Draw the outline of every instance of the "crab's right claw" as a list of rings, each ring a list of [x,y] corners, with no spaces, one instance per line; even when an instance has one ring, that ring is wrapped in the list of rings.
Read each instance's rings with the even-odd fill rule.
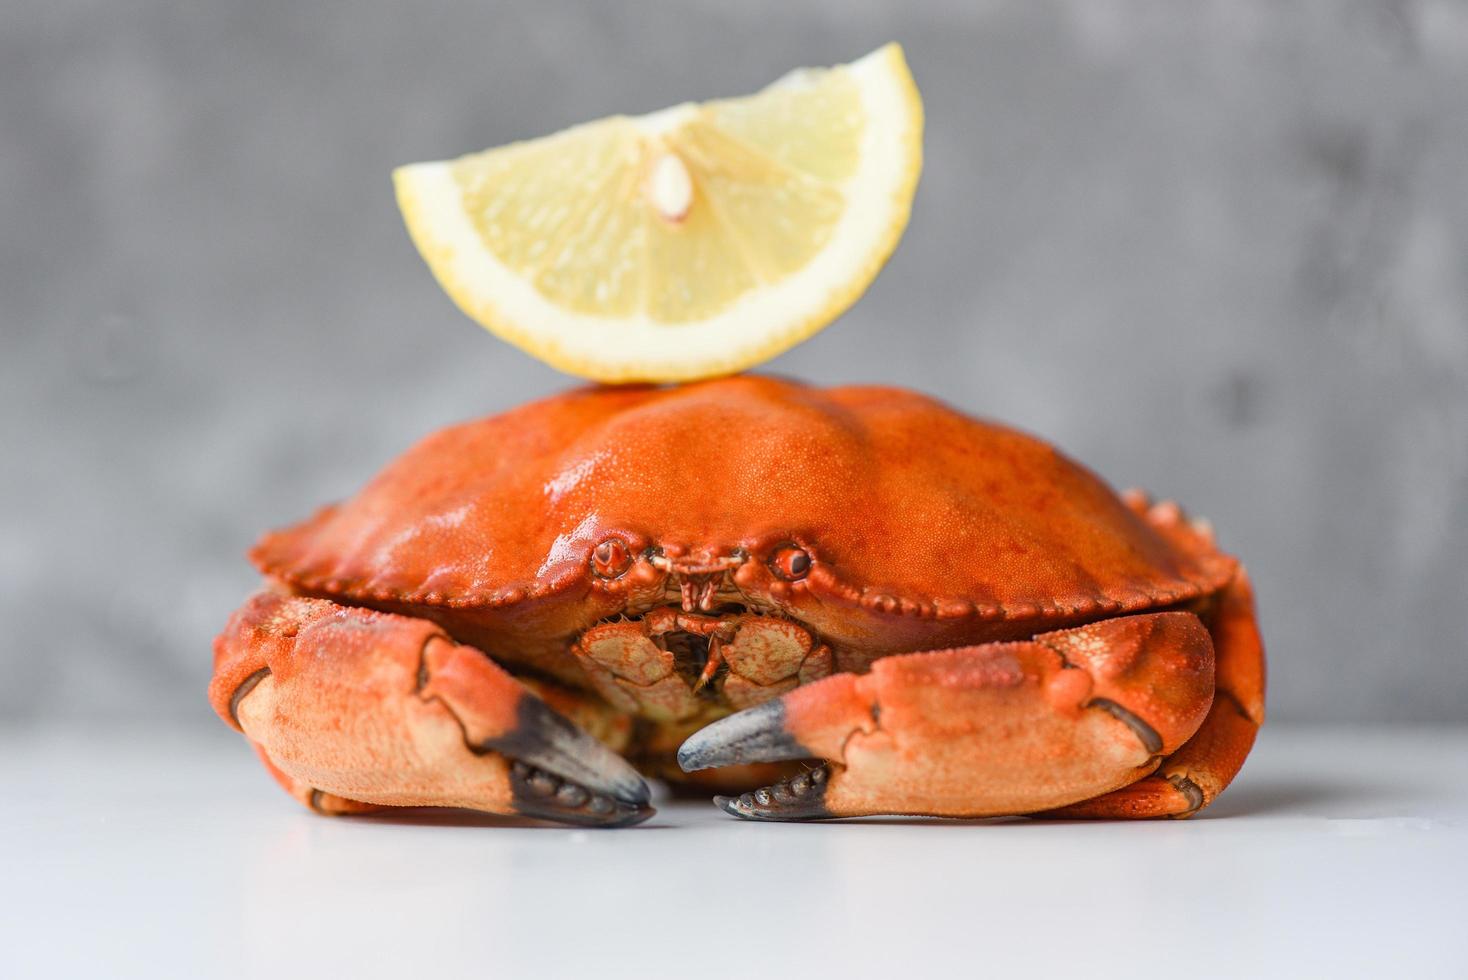
[[[547,704],[478,650],[452,641],[433,622],[263,591],[239,609],[217,641],[211,700],[223,719],[247,735],[281,783],[304,803],[321,812],[361,812],[387,806],[455,806],[591,826],[624,826],[651,816],[648,785],[626,761]]]
[[[1032,813],[1097,796],[1145,777],[1197,730],[1213,701],[1214,657],[1209,632],[1193,613],[1174,612],[1112,619],[1023,641],[885,657],[867,675],[839,674],[721,720],[692,735],[678,751],[685,771],[741,763],[809,758],[830,760],[827,765],[773,786],[716,802],[733,815],[756,819],[802,819],[873,814],[973,816]]]

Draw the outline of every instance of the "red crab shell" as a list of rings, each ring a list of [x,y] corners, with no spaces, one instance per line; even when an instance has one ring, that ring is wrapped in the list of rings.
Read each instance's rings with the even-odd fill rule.
[[[730,599],[800,621],[833,646],[837,669],[862,669],[877,654],[1031,635],[1104,615],[1177,605],[1219,591],[1235,571],[1233,558],[1194,546],[1143,520],[1094,475],[1033,436],[970,418],[917,393],[889,387],[819,388],[767,377],[740,376],[684,386],[581,389],[437,432],[401,456],[355,497],[261,540],[252,555],[261,570],[300,592],[427,617],[508,661],[525,663],[567,680],[583,680],[566,643],[594,623],[666,603],[671,582],[649,559],[660,552],[694,562],[747,555],[729,582]],[[594,573],[591,553],[608,536],[621,537],[636,559],[627,574],[609,581]],[[812,556],[809,574],[798,582],[783,581],[768,564],[776,549],[794,543]]]

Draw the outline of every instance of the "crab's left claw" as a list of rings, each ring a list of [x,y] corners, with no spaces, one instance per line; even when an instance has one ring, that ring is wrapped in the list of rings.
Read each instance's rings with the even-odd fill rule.
[[[648,786],[628,762],[549,705],[477,649],[453,641],[436,625],[425,620],[266,591],[253,596],[234,616],[217,641],[211,700],[223,719],[249,737],[276,778],[300,800],[321,813],[361,812],[387,806],[452,806],[593,826],[624,826],[651,816]]]
[[[1016,642],[893,656],[878,660],[868,675],[838,674],[717,722],[690,736],[678,753],[685,771],[741,763],[809,758],[830,760],[828,764],[784,782],[717,803],[733,815],[758,819],[802,819],[873,814],[972,816],[1032,813],[1099,796],[1145,777],[1193,735],[1209,711],[1214,688],[1214,653],[1208,630],[1192,613],[1172,612],[1113,619]]]

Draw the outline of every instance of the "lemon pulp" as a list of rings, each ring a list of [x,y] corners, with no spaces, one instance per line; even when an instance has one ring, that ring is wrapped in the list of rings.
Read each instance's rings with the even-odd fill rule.
[[[854,302],[885,262],[906,224],[921,165],[922,106],[898,45],[890,44],[850,65],[796,71],[753,96],[678,106],[642,117],[614,116],[544,137],[445,161],[400,167],[393,175],[408,231],[439,282],[466,313],[494,332],[564,371],[605,381],[676,381],[736,371],[773,356],[822,328]]]

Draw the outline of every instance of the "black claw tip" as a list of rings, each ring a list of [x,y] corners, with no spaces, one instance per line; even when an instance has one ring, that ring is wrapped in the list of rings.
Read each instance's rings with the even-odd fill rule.
[[[777,699],[744,710],[706,726],[688,738],[677,751],[678,765],[687,772],[715,767],[755,762],[768,762],[808,758],[813,754],[798,743],[785,729],[785,709],[783,703]]]
[[[240,727],[238,715],[238,710],[240,703],[262,680],[271,675],[271,669],[267,666],[257,670],[247,677],[235,690],[231,696],[228,708],[229,714],[236,727]]]
[[[599,793],[593,794],[584,787],[519,762],[511,767],[511,788],[516,812],[528,817],[591,827],[624,827],[643,822],[656,812],[644,803],[624,801]]]
[[[592,812],[588,809],[569,809],[526,800],[516,800],[516,812],[525,817],[579,826],[611,829],[633,826],[650,818],[656,811],[650,806],[630,806],[623,804],[615,804],[609,807],[605,813]]]
[[[562,788],[562,783],[573,783],[593,793],[605,795],[634,808],[645,808],[651,797],[649,786],[628,762],[537,698],[527,695],[519,702],[516,727],[502,735],[484,742],[480,748],[501,753],[512,759],[512,783],[525,783],[538,795],[554,795]],[[537,771],[541,774],[538,781],[530,782]]]
[[[784,782],[736,797],[718,796],[713,797],[714,804],[729,814],[743,819],[772,821],[825,819],[833,816],[823,805],[824,790],[826,783],[826,769],[822,767]]]
[[[1098,708],[1106,712],[1129,727],[1135,734],[1147,752],[1156,755],[1162,751],[1164,742],[1156,729],[1143,719],[1113,700],[1105,698],[1094,698],[1085,706]]]
[[[1194,781],[1186,776],[1178,774],[1167,777],[1168,781],[1185,797],[1189,804],[1189,808],[1184,812],[1175,816],[1182,817],[1189,816],[1203,807],[1206,801],[1202,788]]]

